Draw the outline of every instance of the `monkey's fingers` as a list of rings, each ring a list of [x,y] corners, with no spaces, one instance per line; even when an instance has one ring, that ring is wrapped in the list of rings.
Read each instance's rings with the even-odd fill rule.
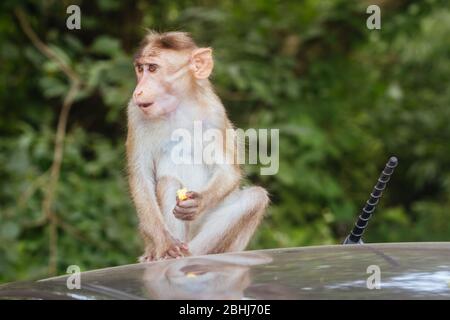
[[[153,256],[154,255],[148,254],[150,255],[143,255],[140,257],[139,257],[138,261],[142,263],[145,262],[150,262],[155,260]]]
[[[182,214],[180,215],[174,214],[176,218],[181,220],[188,221],[193,221],[195,219],[196,215],[197,214]]]
[[[185,216],[194,215],[197,211],[197,209],[195,207],[191,208],[184,208],[177,206],[176,206],[173,211],[174,215],[177,216]]]
[[[167,252],[166,257],[168,256],[170,258],[175,258],[179,256],[181,256],[181,252],[178,251],[174,249],[169,249]]]
[[[190,256],[192,255],[187,246],[185,244],[185,247],[181,247],[181,249],[183,256]]]
[[[194,214],[183,214],[179,215],[175,214],[174,216],[178,219],[180,220],[187,221],[193,221],[196,217],[198,215]]]
[[[181,201],[176,205],[182,208],[190,208],[197,207],[198,205],[198,201],[196,200],[190,200],[192,199],[188,200]]]
[[[195,214],[193,215],[188,215],[184,216],[181,220],[187,221],[191,221],[195,220],[196,216]]]
[[[184,257],[191,256],[191,253],[188,248],[186,244],[183,243],[182,245],[178,247],[179,256],[175,257],[177,258],[181,258]]]
[[[180,242],[180,243],[174,246],[167,251],[167,252],[171,257],[176,258],[180,258],[184,256],[190,255],[190,253],[188,249],[186,244]]]
[[[188,191],[186,194],[186,196],[190,199],[197,199],[201,197],[200,194],[200,193],[193,191]]]

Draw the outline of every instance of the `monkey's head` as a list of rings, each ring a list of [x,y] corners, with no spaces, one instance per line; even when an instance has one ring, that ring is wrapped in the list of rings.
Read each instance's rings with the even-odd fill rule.
[[[140,109],[144,117],[150,119],[158,118],[174,112],[180,107],[182,100],[194,99],[199,86],[204,85],[211,73],[213,68],[212,50],[208,48],[199,48],[188,34],[183,32],[176,32],[158,33],[150,31],[144,39],[134,59],[134,63],[137,81],[132,100],[135,106]]]

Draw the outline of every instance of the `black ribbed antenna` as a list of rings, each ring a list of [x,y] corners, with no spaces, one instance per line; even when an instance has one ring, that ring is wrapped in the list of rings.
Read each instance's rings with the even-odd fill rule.
[[[390,178],[393,173],[395,168],[398,164],[398,159],[394,156],[390,158],[380,176],[377,183],[374,187],[370,195],[370,199],[367,201],[352,230],[345,240],[343,244],[362,244],[363,242],[361,238],[368,224],[369,220],[374,212],[377,206],[385,188]]]

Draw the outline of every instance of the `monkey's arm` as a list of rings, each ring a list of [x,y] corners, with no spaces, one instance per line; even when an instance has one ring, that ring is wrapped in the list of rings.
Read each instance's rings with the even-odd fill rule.
[[[155,244],[159,243],[169,236],[169,232],[166,226],[156,199],[154,186],[150,183],[143,180],[146,179],[132,169],[129,169],[129,180],[132,197],[136,207],[141,231],[144,235],[152,240]]]
[[[157,196],[157,200],[160,206],[161,211],[165,216],[169,216],[168,213],[171,213],[174,208],[176,204],[176,197],[177,191],[183,187],[182,183],[175,177],[166,175],[159,178],[157,184],[157,190],[156,194]]]
[[[145,253],[141,261],[153,260],[163,258],[168,255],[179,254],[187,250],[187,246],[177,239],[175,239],[169,230],[164,220],[157,200],[155,179],[150,172],[152,171],[152,161],[145,157],[140,156],[142,150],[137,149],[135,143],[135,138],[133,132],[129,130],[126,144],[127,148],[128,177],[132,198],[136,208],[139,221],[139,227],[146,244]]]
[[[188,246],[175,238],[169,230],[162,216],[157,200],[153,184],[145,181],[142,176],[137,175],[130,169],[129,178],[132,197],[136,207],[139,220],[140,231],[146,239],[151,241],[146,241],[145,256],[142,261],[149,261],[169,257],[176,257],[185,255],[189,255]]]

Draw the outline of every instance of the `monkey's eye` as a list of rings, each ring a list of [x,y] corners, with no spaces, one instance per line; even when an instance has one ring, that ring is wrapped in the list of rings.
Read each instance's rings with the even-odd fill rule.
[[[156,64],[148,64],[148,71],[152,73],[157,71],[157,70],[159,66]]]
[[[143,66],[144,65],[139,64],[137,66],[136,64],[136,69],[138,73],[142,73],[144,69]]]

